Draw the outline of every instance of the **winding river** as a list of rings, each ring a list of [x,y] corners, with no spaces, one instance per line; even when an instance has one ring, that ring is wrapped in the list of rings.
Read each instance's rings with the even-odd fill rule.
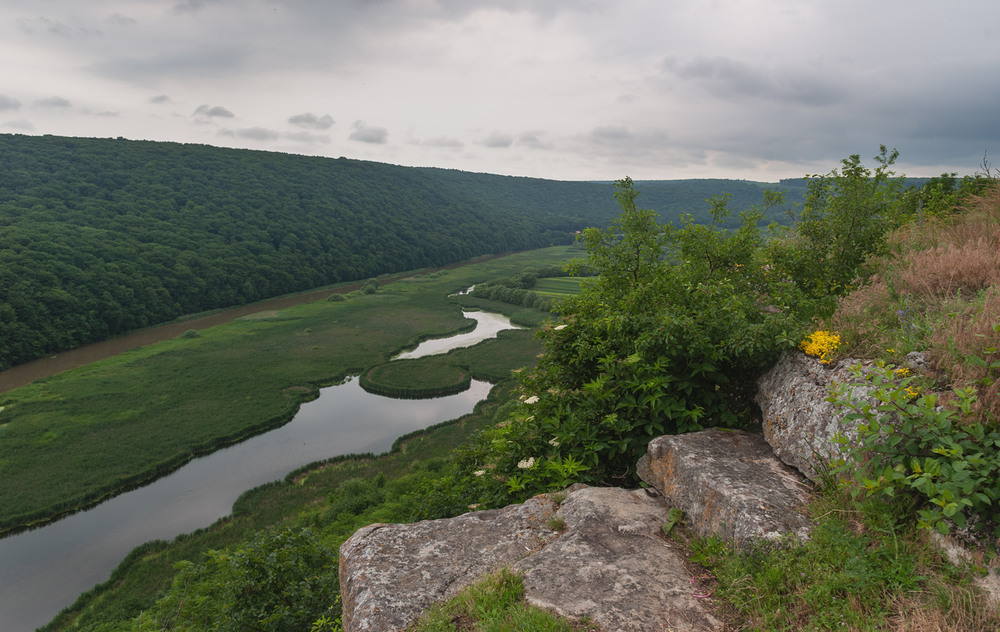
[[[477,402],[485,398],[492,385],[475,379],[468,391],[452,396],[422,400],[399,400],[368,394],[353,377],[342,384],[321,389],[319,398],[302,405],[293,420],[283,426],[192,461],[171,474],[148,485],[113,498],[89,510],[74,514],[41,528],[0,539],[0,631],[27,632],[46,623],[76,599],[78,595],[108,578],[111,572],[134,547],[154,539],[167,540],[208,525],[230,513],[234,501],[245,491],[280,478],[302,465],[339,455],[388,451],[397,436],[470,413]],[[398,357],[420,357],[475,344],[514,326],[503,316],[481,312],[464,312],[478,323],[473,331],[447,338],[426,341],[414,350]]]

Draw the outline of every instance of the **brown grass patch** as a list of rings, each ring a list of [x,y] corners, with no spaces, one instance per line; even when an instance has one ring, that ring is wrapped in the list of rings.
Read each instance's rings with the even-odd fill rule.
[[[928,590],[933,594],[926,594],[910,596],[896,603],[896,614],[889,619],[889,630],[896,632],[997,632],[1000,628],[1000,609],[978,590],[967,586],[957,586],[938,583]]]

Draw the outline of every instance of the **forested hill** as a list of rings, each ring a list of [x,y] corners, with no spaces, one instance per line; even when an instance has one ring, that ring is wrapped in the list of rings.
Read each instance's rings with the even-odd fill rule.
[[[0,135],[0,368],[196,312],[243,303],[338,282],[362,279],[384,273],[452,263],[474,256],[567,243],[580,228],[604,225],[619,212],[609,183],[564,182],[264,152],[158,142],[42,136]],[[641,205],[658,210],[667,221],[684,212],[705,213],[705,199],[716,193],[732,192],[734,210],[760,201],[764,187],[757,183],[729,181],[658,181],[638,184]]]

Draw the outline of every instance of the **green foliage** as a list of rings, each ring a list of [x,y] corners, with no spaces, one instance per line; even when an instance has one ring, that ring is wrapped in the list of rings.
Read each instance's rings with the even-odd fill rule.
[[[915,216],[926,215],[939,217],[956,213],[964,198],[981,193],[990,183],[989,174],[978,174],[974,176],[965,176],[959,179],[957,173],[944,173],[937,177],[930,178],[919,187],[907,190],[905,200],[908,212]]]
[[[334,627],[339,614],[330,612],[331,606],[339,602],[336,554],[307,530],[286,529],[275,533],[263,533],[250,543],[231,552],[210,551],[202,564],[180,563],[170,587],[152,610],[139,616],[135,628],[141,632],[217,630],[221,632],[296,632],[307,629],[322,618]]]
[[[532,291],[539,279],[560,277],[568,274],[560,267],[553,266],[540,269],[532,267],[526,268],[516,275],[492,280],[481,284],[477,284],[471,294],[475,297],[536,309],[547,312],[551,310],[554,304],[551,298],[543,297]]]
[[[877,166],[873,171],[864,166],[857,153],[842,161],[842,167],[827,174],[809,176],[805,205],[788,238],[771,242],[767,255],[778,274],[793,279],[806,294],[821,303],[825,312],[833,311],[833,297],[847,293],[873,270],[868,265],[871,258],[888,252],[887,232],[901,221],[906,211],[902,192],[903,180],[895,177],[890,168],[898,156],[898,150],[890,151],[883,145],[875,159]]]
[[[801,326],[790,306],[796,298],[790,285],[769,277],[758,258],[762,236],[758,226],[767,209],[780,204],[780,196],[766,196],[767,207],[742,213],[740,227],[729,231],[720,226],[729,213],[725,197],[712,201],[713,223],[703,227],[684,217],[680,226],[660,226],[653,211],[638,209],[631,179],[619,181],[617,197],[624,211],[608,229],[588,229],[583,232],[589,259],[572,263],[574,272],[586,266],[599,276],[576,296],[561,302],[562,323],[540,330],[546,349],[536,369],[522,374],[523,405],[505,425],[483,440],[493,449],[492,474],[508,482],[509,491],[519,495],[557,488],[575,480],[634,483],[634,463],[652,437],[700,429],[706,425],[737,426],[749,423],[756,410],[752,400],[755,376],[797,337]]]
[[[0,485],[0,530],[20,528],[63,512],[76,510],[92,502],[170,472],[196,455],[289,421],[301,403],[314,396],[318,385],[333,383],[362,368],[378,364],[422,338],[447,336],[468,323],[447,296],[455,284],[472,284],[519,271],[534,261],[546,266],[566,259],[566,248],[522,253],[456,269],[447,276],[421,284],[396,283],[383,286],[375,296],[364,295],[347,302],[318,301],[285,309],[271,317],[241,319],[200,332],[199,338],[174,337],[4,393],[0,399],[3,440],[0,444],[0,461],[4,465]],[[541,348],[529,331],[510,331],[480,349],[455,350],[447,359],[479,379],[498,381],[508,377],[512,369],[533,363]]]
[[[708,590],[715,598],[728,604],[741,614],[741,630],[784,631],[845,629],[872,631],[886,629],[888,620],[895,614],[893,601],[919,588],[925,579],[918,570],[918,557],[895,537],[891,528],[860,531],[839,509],[824,514],[816,523],[809,541],[793,546],[783,544],[761,545],[751,550],[738,550],[713,537],[692,542],[692,560],[709,567],[717,583]]]
[[[852,369],[854,377],[864,379],[871,388],[868,394],[879,403],[872,405],[850,398],[850,387],[843,386],[832,401],[852,411],[844,419],[859,422],[857,444],[839,438],[848,450],[844,470],[854,472],[860,486],[868,495],[881,494],[891,497],[898,493],[910,495],[917,501],[918,526],[948,533],[951,523],[963,529],[972,521],[975,530],[987,530],[1000,538],[1000,430],[995,425],[971,418],[970,411],[976,394],[970,389],[956,390],[954,399],[942,404],[934,393],[921,395],[912,385],[913,377],[899,379],[891,367],[879,367],[867,373],[857,366]],[[857,471],[855,463],[863,463]]]
[[[174,143],[0,134],[0,225],[0,369],[189,314],[392,272],[445,265],[478,256],[568,243],[582,226],[604,226],[615,212],[604,183],[553,181],[396,166],[345,159],[332,159]],[[747,201],[760,194],[756,184],[719,181],[650,184],[663,211],[673,216],[690,208],[689,201],[726,186]]]

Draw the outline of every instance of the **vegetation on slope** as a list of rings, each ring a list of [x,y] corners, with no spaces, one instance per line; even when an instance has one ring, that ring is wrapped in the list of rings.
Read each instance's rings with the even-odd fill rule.
[[[458,262],[474,256],[570,243],[575,232],[586,226],[604,226],[615,211],[606,184],[518,178],[203,146],[140,141],[0,135],[0,368],[195,313],[381,274]],[[673,199],[672,187],[660,184],[661,201],[674,216],[689,209]],[[752,183],[731,183],[742,201],[760,193]],[[688,183],[682,189],[702,199],[720,190]]]
[[[949,210],[955,196],[938,197],[939,209],[916,204],[917,197],[892,188],[888,176],[894,155],[882,150],[874,173],[863,167],[856,155],[842,162],[842,169],[815,179],[810,200],[792,229],[767,235],[759,227],[759,211],[744,213],[737,228],[722,231],[728,208],[723,199],[712,205],[714,226],[659,227],[650,213],[638,208],[628,179],[618,188],[624,213],[613,227],[586,232],[591,264],[602,276],[559,307],[564,321],[542,328],[546,352],[537,369],[523,372],[520,399],[510,398],[491,415],[495,423],[441,460],[413,464],[407,474],[373,478],[380,464],[351,463],[302,473],[307,486],[341,467],[368,470],[369,475],[329,487],[326,502],[305,506],[297,518],[284,513],[281,528],[309,529],[331,547],[367,522],[442,517],[477,507],[495,506],[580,479],[612,483],[628,479],[626,468],[651,433],[689,430],[711,424],[746,426],[755,417],[746,397],[753,379],[782,350],[794,348],[815,318],[833,319],[855,290],[884,274],[889,231]],[[737,552],[712,539],[688,543],[697,560],[708,567],[702,581],[712,586],[734,629],[763,630],[838,629],[997,629],[997,615],[967,586],[969,570],[955,570],[927,547],[913,514],[923,500],[903,489],[893,496],[898,502],[860,502],[833,488],[813,506],[818,536],[806,547]],[[108,620],[92,609],[81,629],[191,629],[237,616],[218,595],[234,568],[215,568],[211,553],[189,568],[198,582],[175,581],[151,607],[148,592],[127,606],[136,618]],[[314,630],[335,629],[338,623],[331,603],[313,600]],[[262,535],[246,543],[231,543],[228,560],[259,548]],[[260,615],[258,629],[283,629],[264,626],[268,615]]]
[[[0,531],[24,527],[76,509],[177,468],[193,456],[284,423],[292,417],[300,404],[315,397],[319,388],[383,361],[425,337],[446,335],[468,325],[459,308],[445,295],[493,277],[512,274],[530,262],[553,263],[567,258],[564,246],[476,264],[433,277],[425,275],[340,302],[322,301],[273,313],[265,312],[219,327],[134,350],[0,395]],[[472,375],[495,375],[510,357],[503,352],[483,368],[473,367]],[[468,360],[453,360],[458,364],[473,365]]]

